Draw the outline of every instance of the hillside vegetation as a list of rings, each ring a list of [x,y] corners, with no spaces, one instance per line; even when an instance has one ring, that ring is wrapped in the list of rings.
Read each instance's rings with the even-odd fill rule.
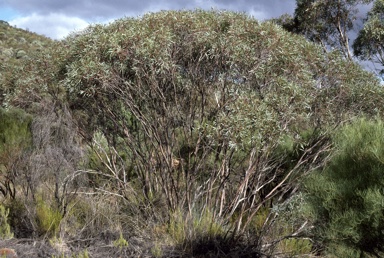
[[[340,165],[340,148],[343,133],[359,134],[350,127],[364,128],[364,123],[372,123],[373,132],[379,125],[384,106],[384,92],[377,78],[336,52],[325,53],[323,48],[270,22],[262,23],[243,14],[197,10],[193,11],[171,11],[148,14],[140,18],[124,18],[107,25],[94,25],[59,42],[47,42],[44,48],[32,49],[33,55],[18,59],[17,67],[2,70],[0,81],[3,108],[0,113],[0,190],[2,197],[0,216],[7,227],[0,231],[3,237],[49,239],[53,255],[84,257],[150,256],[155,257],[277,257],[343,255],[360,257],[383,254],[376,241],[381,239],[381,233],[370,238],[371,245],[357,239],[366,233],[362,228],[358,234],[342,234],[340,239],[329,233],[339,218],[345,215],[329,203],[337,203],[343,193],[335,193],[333,200],[325,200],[328,192],[338,189],[332,175]],[[384,208],[375,206],[383,200],[382,191],[373,183],[361,186],[362,194],[374,187],[375,198],[363,198],[362,204],[372,199],[370,212],[381,212]],[[376,223],[369,232],[382,232],[383,220],[380,216],[361,225]],[[353,174],[370,173],[372,166],[363,166]],[[344,226],[346,231],[361,227],[358,223]],[[325,187],[316,189],[316,179]],[[358,154],[352,160],[362,157]],[[348,174],[348,168],[341,168]]]
[[[3,91],[10,90],[6,86],[9,82],[19,75],[25,60],[30,59],[34,59],[35,55],[50,48],[53,44],[53,40],[37,34],[10,26],[7,22],[0,20],[0,63],[1,61],[0,70],[0,80],[2,81],[2,85],[0,88],[0,99],[1,101],[6,93]]]
[[[12,62],[13,59],[27,58],[29,53],[36,51],[41,51],[45,48],[49,47],[52,42],[52,40],[43,36],[11,26],[5,21],[0,21],[0,50],[1,55],[0,57],[2,62]]]

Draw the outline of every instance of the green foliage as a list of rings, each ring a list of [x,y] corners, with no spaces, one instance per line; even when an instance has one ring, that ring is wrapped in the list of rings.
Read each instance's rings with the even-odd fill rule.
[[[48,203],[43,200],[40,200],[37,205],[36,210],[36,215],[38,226],[38,230],[40,234],[48,235],[49,236],[56,236],[60,228],[60,224],[62,219],[62,215],[61,214],[57,209],[53,207]]]
[[[183,218],[182,213],[178,212],[176,212],[169,224],[168,232],[175,241],[179,243],[183,243],[187,238],[186,233],[186,225]]]
[[[306,150],[314,146],[314,144],[322,138],[325,142],[327,139],[325,132],[320,132],[320,130],[316,128],[311,128],[303,131],[299,132],[294,136],[291,135],[287,135],[283,137],[274,151],[274,155],[277,157],[285,157],[281,161],[282,167],[288,170],[295,166],[303,156]],[[314,148],[314,153],[317,148]]]
[[[275,240],[270,242],[270,248],[266,248],[264,252],[265,255],[275,256],[278,254],[283,254],[283,257],[310,256],[314,250],[313,240],[309,237],[308,230],[310,227],[308,224],[308,209],[303,195],[301,192],[290,194],[290,197],[282,202],[274,203],[272,208],[268,207],[263,207],[252,219],[250,226],[249,232],[267,239],[273,239]],[[269,223],[267,222],[272,220],[276,223]]]
[[[304,255],[311,253],[312,249],[312,244],[310,240],[308,239],[301,239],[292,238],[288,239],[285,239],[280,242],[277,248],[283,253],[293,256],[297,256]]]
[[[383,66],[384,66],[384,4],[384,0],[376,0],[374,3],[372,8],[368,15],[363,28],[359,33],[353,45],[355,55],[363,60],[370,60]],[[380,71],[383,75],[384,69]]]
[[[18,49],[24,51],[26,53],[30,53],[40,51],[45,47],[49,46],[53,41],[43,36],[21,29],[20,29],[1,23],[0,26],[0,50],[7,49]],[[17,56],[6,56],[1,53],[3,51],[0,51],[0,60],[6,63],[21,64],[21,63],[16,61]],[[34,44],[36,41],[40,42],[40,45]]]
[[[15,83],[18,80],[29,81],[29,85],[32,81],[35,83],[40,84],[39,87],[43,86],[41,82],[37,82],[36,79],[27,62],[31,62],[32,63],[38,61],[36,56],[41,55],[41,51],[49,49],[55,42],[43,36],[10,26],[4,23],[0,25],[0,102],[0,106],[4,106],[4,102],[8,94],[13,94],[16,86]],[[27,91],[25,83],[24,84],[25,91]],[[47,67],[40,67],[43,69],[47,69]],[[31,91],[29,91],[29,95],[31,98]],[[36,42],[40,42],[40,44],[36,44]],[[33,61],[27,59],[34,59]]]
[[[233,235],[244,233],[261,206],[284,200],[301,175],[323,162],[321,154],[327,142],[316,135],[312,138],[303,135],[314,127],[323,132],[344,120],[364,114],[371,116],[382,113],[384,106],[383,90],[374,76],[362,70],[358,65],[348,62],[337,52],[324,53],[321,48],[299,36],[288,33],[271,22],[260,23],[244,14],[198,10],[177,12],[172,11],[149,14],[137,19],[120,19],[108,25],[95,25],[67,38],[52,71],[59,87],[65,88],[65,100],[77,116],[79,125],[89,140],[101,141],[99,153],[106,152],[102,163],[94,151],[90,157],[92,168],[117,180],[104,181],[106,177],[96,177],[97,186],[115,186],[112,191],[125,198],[133,198],[126,193],[132,179],[144,191],[143,199],[152,204],[154,195],[170,214],[179,211],[186,217],[185,207],[203,206],[212,213],[213,218],[231,223]],[[175,221],[172,231],[179,243],[189,234]],[[291,146],[280,153],[278,149],[285,144]],[[128,176],[128,166],[132,171],[132,177]]]
[[[191,214],[187,214],[182,211],[177,211],[171,215],[171,216],[167,231],[171,238],[177,246],[181,247],[184,251],[191,254],[195,253],[199,253],[204,250],[211,251],[215,250],[209,250],[212,243],[216,243],[215,247],[217,248],[222,245],[224,245],[228,241],[226,238],[227,230],[221,221],[217,218],[215,218],[213,213],[209,211],[203,211],[201,212],[195,211]]]
[[[88,196],[80,196],[72,200],[72,202],[68,208],[68,212],[61,222],[60,227],[69,235],[73,237],[78,237],[79,231],[84,238],[95,238],[99,236],[101,232],[111,231],[116,232],[119,224],[138,223],[137,221],[133,222],[130,221],[131,217],[125,215],[126,211],[123,208],[123,203],[109,196],[103,196],[99,195],[97,200]],[[137,216],[141,215],[137,211]],[[111,238],[111,242],[115,240]]]
[[[288,209],[277,209],[289,202],[296,193],[301,176],[322,165],[329,146],[327,135],[337,123],[364,115],[370,117],[384,113],[384,92],[375,77],[348,61],[337,52],[324,53],[320,47],[286,31],[272,22],[261,23],[240,13],[196,10],[192,11],[171,11],[149,14],[139,18],[124,18],[107,25],[94,25],[59,42],[45,45],[42,39],[33,39],[32,46],[41,50],[32,53],[18,46],[6,46],[10,61],[2,66],[0,77],[1,105],[8,107],[18,106],[34,115],[33,130],[34,146],[22,171],[29,181],[20,187],[31,200],[40,192],[55,204],[39,201],[36,210],[38,233],[54,235],[61,229],[70,236],[91,238],[121,225],[121,232],[141,233],[158,229],[169,238],[155,239],[162,244],[171,238],[177,247],[190,254],[237,252],[243,244],[257,253],[264,252],[273,256],[278,249],[290,253],[303,254],[311,248],[308,241],[290,237],[296,231],[305,232],[301,217]],[[114,244],[123,247],[128,243],[121,234]],[[24,35],[16,40],[21,44],[32,41]],[[86,162],[81,162],[82,150],[88,150]],[[28,58],[15,58],[20,51],[25,51]],[[155,246],[152,253],[161,256],[160,248]],[[287,16],[286,20],[292,27],[295,23]],[[10,39],[6,33],[0,35],[5,40]],[[79,133],[85,141],[78,143]],[[282,226],[274,226],[278,221]]]
[[[15,199],[12,199],[7,201],[4,205],[9,211],[8,220],[15,237],[18,238],[26,237],[30,236],[32,229],[31,230],[30,219],[33,220],[35,219],[27,216],[29,215],[28,210],[22,200],[18,198]]]
[[[161,248],[161,246],[160,246],[156,243],[151,249],[151,254],[154,255],[152,256],[156,258],[163,257],[163,252]]]
[[[0,182],[0,191],[5,196],[9,195],[14,199],[16,189],[14,184],[16,183],[17,167],[18,162],[26,151],[31,148],[32,142],[31,128],[32,116],[20,109],[14,109],[6,110],[0,108],[0,173],[1,177]]]
[[[296,32],[297,28],[298,29],[293,16],[289,14],[284,14],[279,17],[276,18],[272,18],[270,21],[282,27],[286,30],[290,32]]]
[[[20,109],[9,109],[11,110],[0,109],[0,151],[4,151],[7,147],[14,146],[28,146],[31,142],[31,133],[30,128],[32,120],[32,116],[28,114],[24,111]]]
[[[347,59],[352,60],[352,56],[349,45],[348,33],[353,29],[357,11],[358,5],[367,4],[374,0],[329,0],[296,0],[297,6],[295,10],[294,21],[296,25],[287,28],[293,28],[292,31],[305,35],[309,39],[322,45],[326,49],[329,47],[339,49]]]
[[[74,258],[89,258],[89,255],[87,250],[82,251],[84,252],[78,254],[77,256],[73,257]]]
[[[0,25],[3,26],[10,26],[9,23],[3,20],[0,20]]]
[[[382,215],[384,211],[384,195],[382,190],[384,183],[383,173],[384,169],[384,126],[381,120],[374,120],[360,119],[348,125],[342,127],[334,137],[335,147],[333,156],[324,170],[313,174],[306,183],[308,198],[315,216],[315,228],[316,236],[331,250],[335,252],[342,252],[339,250],[349,250],[348,252],[366,253],[375,255],[380,254],[384,251],[382,243],[384,228],[384,220]],[[335,251],[335,246],[341,246]]]
[[[8,219],[9,221],[9,209],[6,208],[2,205],[0,205],[0,238],[3,239],[9,239],[14,237],[13,232],[12,234],[11,229]]]
[[[117,240],[113,241],[113,245],[116,247],[119,247],[120,249],[124,247],[127,247],[129,245],[127,241],[123,236],[121,232],[120,233],[119,238]]]

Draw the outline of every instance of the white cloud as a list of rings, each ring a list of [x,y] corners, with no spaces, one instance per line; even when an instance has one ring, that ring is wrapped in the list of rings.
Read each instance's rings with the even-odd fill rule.
[[[123,1],[119,0],[68,0],[64,1],[44,0],[0,0],[0,13],[7,8],[23,15],[19,18],[14,18],[8,22],[12,25],[42,34],[55,39],[61,39],[73,31],[83,29],[90,23],[106,23],[117,18],[126,17],[136,17],[148,12],[155,12],[161,10],[189,10],[197,8],[207,9],[228,10],[240,12],[244,12],[260,20],[279,16],[287,12],[292,13],[295,5],[295,0],[240,0],[236,1],[228,0],[192,0],[188,1],[172,0],[158,0],[154,1],[144,0],[127,0]]]
[[[57,14],[53,13],[46,15],[39,15],[34,13],[34,14],[25,17],[21,17],[11,20],[9,23],[19,28],[27,29],[36,33],[41,34],[54,39],[61,39],[68,35],[71,32],[81,30],[87,27],[89,23],[82,19],[76,17],[72,17],[61,14]]]
[[[249,15],[254,18],[260,21],[266,20],[267,18],[271,18],[263,11],[261,11],[253,9],[249,11]]]

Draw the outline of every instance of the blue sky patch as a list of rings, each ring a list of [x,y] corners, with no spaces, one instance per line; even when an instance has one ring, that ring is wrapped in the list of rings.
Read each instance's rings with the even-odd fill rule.
[[[19,15],[20,14],[16,11],[14,9],[5,7],[6,8],[0,8],[0,20],[3,20],[8,22],[12,20],[13,19],[17,18]]]

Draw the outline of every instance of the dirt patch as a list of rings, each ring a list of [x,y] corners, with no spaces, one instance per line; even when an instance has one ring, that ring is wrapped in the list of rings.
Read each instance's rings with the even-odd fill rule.
[[[63,257],[83,257],[86,251],[88,256],[93,258],[122,257],[153,257],[151,250],[151,244],[146,244],[142,239],[132,238],[128,239],[128,246],[124,247],[115,247],[112,242],[105,243],[107,242],[101,238],[97,239],[79,240],[74,240],[66,242],[61,241],[24,239],[20,239],[0,240],[0,248],[9,248],[15,250],[19,258],[34,258]]]

